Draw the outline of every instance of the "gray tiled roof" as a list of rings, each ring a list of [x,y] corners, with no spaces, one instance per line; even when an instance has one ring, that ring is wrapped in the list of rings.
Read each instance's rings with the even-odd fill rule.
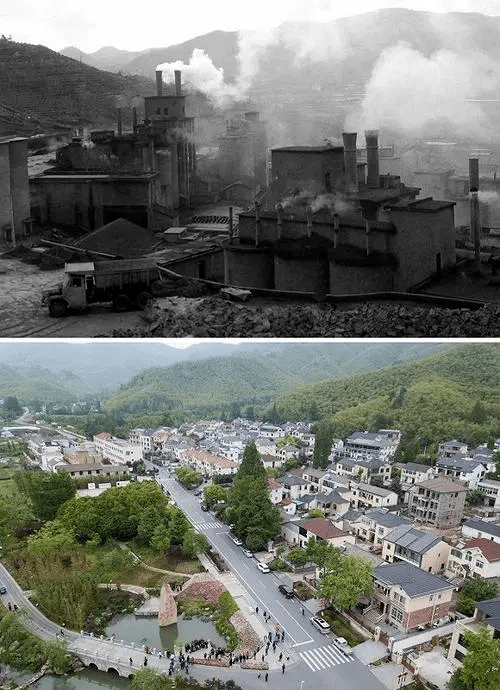
[[[455,469],[466,472],[471,472],[479,465],[483,463],[479,459],[475,460],[467,459],[462,456],[456,455],[455,456],[438,458],[436,462],[436,466],[439,467]]]
[[[376,523],[386,527],[390,527],[395,528],[401,525],[409,525],[412,521],[405,517],[398,515],[383,508],[374,508],[366,511],[365,516],[375,521]]]
[[[430,468],[431,470],[431,466],[423,464],[418,463],[408,462],[407,464],[406,462],[402,468],[402,470],[425,472],[427,472]]]
[[[497,630],[500,631],[500,597],[498,597],[493,599],[476,602],[476,607],[485,614],[486,619],[486,623],[492,626]]]
[[[411,525],[401,525],[390,532],[385,539],[402,547],[407,548],[416,553],[422,554],[440,541],[440,537],[412,528]]]
[[[410,597],[417,597],[453,588],[453,586],[441,578],[425,571],[409,563],[403,562],[382,565],[374,569],[373,574],[374,578],[383,582],[389,585],[399,584]]]
[[[471,518],[465,522],[463,526],[464,526],[479,530],[480,532],[492,535],[493,536],[500,537],[500,525],[492,523],[476,518]]]

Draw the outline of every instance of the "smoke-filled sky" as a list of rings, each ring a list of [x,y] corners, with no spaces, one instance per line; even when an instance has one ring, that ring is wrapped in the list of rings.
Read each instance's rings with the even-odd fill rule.
[[[0,33],[11,37],[16,41],[44,45],[57,51],[72,44],[85,52],[93,52],[104,46],[114,46],[121,49],[134,51],[177,44],[213,30],[265,30],[289,20],[301,20],[326,22],[342,16],[352,16],[385,7],[398,7],[435,12],[477,12],[494,16],[500,15],[500,0],[351,0],[347,3],[329,0],[255,0],[243,4],[230,0],[192,0],[184,5],[174,4],[161,0],[151,0],[143,5],[123,0],[75,0],[68,2],[61,0],[2,0],[0,11]]]

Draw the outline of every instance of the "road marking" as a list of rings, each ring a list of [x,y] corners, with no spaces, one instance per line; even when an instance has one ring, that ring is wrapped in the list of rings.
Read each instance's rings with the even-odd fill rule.
[[[312,637],[310,640],[292,645],[294,647],[302,646],[303,645],[310,644],[315,641],[314,640]]]
[[[327,645],[316,649],[299,652],[300,657],[309,667],[313,672],[337,665],[351,662],[354,659],[346,657],[342,652],[331,645]]]

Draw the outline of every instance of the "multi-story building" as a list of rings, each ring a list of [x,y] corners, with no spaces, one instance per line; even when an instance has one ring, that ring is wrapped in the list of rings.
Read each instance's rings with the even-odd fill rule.
[[[433,466],[418,463],[408,462],[401,467],[401,484],[417,484],[432,478],[436,475],[436,471]]]
[[[357,537],[369,543],[373,543],[375,547],[382,547],[384,537],[398,527],[403,525],[406,526],[410,525],[410,520],[407,518],[390,511],[386,508],[374,508],[367,511],[351,524]]]
[[[353,508],[368,508],[381,507],[396,506],[398,502],[398,494],[390,490],[361,482],[361,483],[353,485],[351,502]]]
[[[390,478],[391,470],[391,463],[378,455],[347,454],[343,451],[335,454],[332,462],[337,473],[341,475],[348,475],[363,480],[367,480],[372,476],[380,476],[384,482]]]
[[[423,523],[432,525],[438,529],[447,529],[459,526],[462,517],[467,493],[467,488],[459,482],[443,477],[438,477],[412,486],[409,491],[408,510],[409,516]]]
[[[293,545],[305,548],[310,538],[314,537],[318,541],[326,541],[333,546],[340,547],[347,543],[355,544],[355,537],[335,527],[331,521],[326,518],[307,518],[302,520],[287,522],[283,523],[281,527],[281,536]]]
[[[376,454],[385,460],[393,456],[396,450],[400,440],[401,432],[394,430],[395,431],[379,432],[358,431],[354,433],[344,441],[344,452],[349,453],[362,455],[367,454]]]
[[[500,544],[486,538],[476,538],[463,542],[459,542],[451,551],[448,562],[448,570],[452,576],[483,577],[483,578],[500,577]]]
[[[122,465],[131,462],[141,461],[143,457],[142,447],[127,441],[115,437],[108,433],[104,432],[94,436],[94,441],[97,452],[101,454],[103,458],[107,459]]]
[[[466,455],[468,451],[468,447],[466,443],[456,440],[451,440],[449,441],[445,441],[438,444],[438,449],[437,453],[438,457],[451,457],[457,455]]]
[[[396,527],[383,538],[382,555],[384,561],[391,563],[405,561],[414,565],[428,572],[437,574],[445,571],[451,546],[437,536],[411,527],[407,524]]]
[[[435,469],[438,474],[444,476],[459,480],[465,484],[470,489],[477,488],[478,482],[485,477],[487,470],[486,465],[479,461],[475,460],[459,455],[455,455],[438,458],[436,462]]]
[[[384,616],[397,628],[404,632],[417,628],[423,625],[431,625],[447,617],[452,597],[454,586],[436,575],[427,572],[410,563],[400,562],[391,564],[382,565],[374,569],[373,573],[374,587],[372,596],[382,616]]]
[[[477,483],[477,488],[483,492],[483,506],[487,509],[488,515],[492,515],[500,511],[500,481],[487,479],[483,479]]]
[[[129,442],[134,445],[140,445],[143,453],[152,452],[155,448],[154,437],[156,433],[156,429],[149,429],[137,428],[129,433]]]
[[[466,520],[462,526],[462,535],[469,539],[479,539],[484,538],[500,544],[500,525],[475,517]]]
[[[465,620],[458,620],[456,621],[448,653],[448,660],[454,664],[459,666],[467,652],[466,642],[464,634],[466,631],[474,633],[478,633],[482,630],[487,630],[494,639],[500,639],[500,596],[498,598],[477,602],[473,617]]]
[[[61,472],[67,472],[71,477],[76,478],[87,476],[105,476],[113,474],[122,474],[128,471],[127,468],[122,465],[104,465],[93,463],[83,463],[81,464],[66,464],[57,466],[56,471]]]
[[[239,465],[224,457],[217,456],[198,450],[189,449],[184,452],[182,462],[189,465],[204,475],[210,477],[217,475],[227,475],[236,474]]]

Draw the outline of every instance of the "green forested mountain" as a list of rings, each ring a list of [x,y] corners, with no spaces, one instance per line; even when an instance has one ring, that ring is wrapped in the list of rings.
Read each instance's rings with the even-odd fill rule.
[[[222,408],[228,412],[231,407],[237,416],[248,405],[260,407],[272,400],[277,393],[295,388],[302,383],[341,376],[354,371],[364,371],[423,356],[449,345],[436,343],[280,343],[251,343],[242,345],[229,357],[215,357],[201,361],[180,363],[169,367],[148,369],[136,376],[105,404],[106,409],[129,413],[171,412],[177,417],[192,419],[208,416],[217,416]]]
[[[308,410],[315,409],[320,417],[327,418],[333,425],[336,435],[342,437],[357,429],[374,429],[382,427],[396,427],[408,434],[432,440],[445,437],[467,439],[474,443],[500,436],[500,343],[463,343],[415,362],[395,365],[371,372],[302,386],[277,395],[273,402],[280,417],[293,419],[307,414]]]

